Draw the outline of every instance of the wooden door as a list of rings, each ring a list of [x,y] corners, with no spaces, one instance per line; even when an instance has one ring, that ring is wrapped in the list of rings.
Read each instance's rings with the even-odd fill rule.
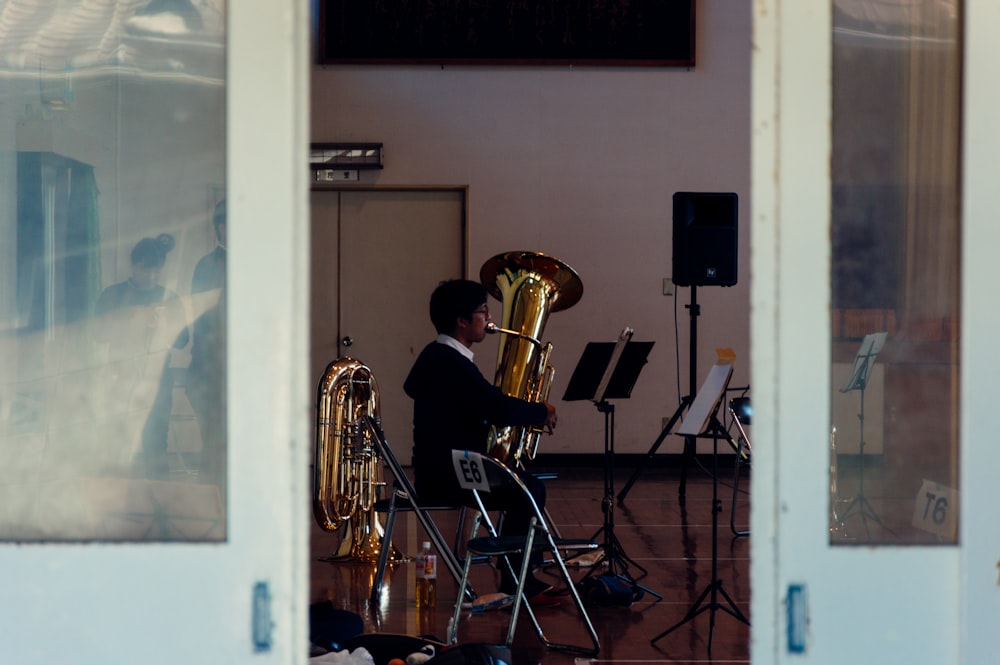
[[[347,355],[368,364],[379,383],[383,429],[401,464],[411,463],[412,401],[403,393],[402,384],[419,351],[437,335],[429,319],[428,304],[430,293],[441,280],[465,276],[465,191],[461,189],[431,190],[387,190],[315,191],[313,195],[313,369],[317,382],[328,362]]]

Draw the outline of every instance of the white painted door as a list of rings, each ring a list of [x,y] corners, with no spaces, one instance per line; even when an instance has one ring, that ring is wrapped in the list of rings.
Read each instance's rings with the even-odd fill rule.
[[[995,35],[1000,27],[1000,7],[988,0],[909,4],[957,11],[963,26],[961,317],[958,418],[960,470],[959,533],[957,544],[831,546],[830,530],[831,240],[831,31],[833,10],[899,19],[917,12],[885,13],[900,3],[772,0],[754,5],[752,312],[754,411],[754,465],[752,535],[753,629],[752,660],[756,663],[992,663],[1000,651],[1000,639],[994,625],[1000,609],[997,563],[1000,540],[991,485],[1000,457],[993,442],[992,389],[998,364],[990,343],[999,322],[994,300],[994,251],[1000,236],[995,220],[995,156],[1000,148],[1000,133],[996,126],[1000,100],[992,74],[1000,54]],[[862,66],[854,75],[868,75]]]
[[[431,291],[442,280],[465,276],[465,191],[461,189],[435,190],[425,189],[313,191],[313,277],[313,366],[318,379],[327,363],[338,357],[349,356],[368,364],[380,386],[382,428],[401,464],[410,464],[412,440],[412,401],[403,393],[402,384],[417,355],[436,335],[427,310]]]
[[[996,469],[1000,468],[1000,448],[992,443],[995,438],[995,387],[998,368],[995,331],[1000,328],[1000,309],[985,304],[995,300],[996,247],[1000,245],[1000,227],[996,223],[996,156],[1000,150],[1000,92],[995,83],[995,65],[1000,59],[1000,43],[995,39],[1000,26],[1000,5],[989,0],[966,0],[964,27],[965,46],[963,115],[963,275],[962,403],[961,420],[962,438],[961,475],[963,484],[959,558],[960,556],[959,663],[989,663],[1000,653],[1000,631],[996,630],[996,617],[1000,616],[1000,531],[997,527]]]
[[[149,77],[168,101],[173,83],[183,81],[211,95],[222,86],[229,116],[223,128],[229,217],[228,402],[228,517],[224,540],[213,542],[0,542],[0,566],[6,573],[0,605],[2,661],[12,663],[304,663],[307,659],[307,496],[304,478],[310,397],[307,390],[307,282],[308,2],[232,3],[196,2],[206,27],[222,27],[224,39],[214,45],[203,40],[176,40],[177,17],[158,24],[151,15],[137,20],[141,36],[115,52],[122,62],[135,53],[151,30],[169,25],[172,35],[159,40],[151,61],[131,62],[119,74],[127,87],[158,57],[175,56],[174,67]],[[144,219],[165,223],[172,206],[186,199],[156,183],[176,183],[183,172],[198,173],[203,159],[219,160],[195,150],[167,173],[155,157],[142,167],[148,185]],[[56,81],[74,80],[76,96],[63,96],[60,123],[71,128],[89,108],[82,108],[88,77],[63,66]],[[224,80],[183,69],[176,55],[191,50],[224,57]],[[127,210],[140,190],[116,190],[114,186],[102,190],[101,209],[105,215]],[[125,20],[116,13],[96,33],[98,43]],[[193,115],[172,119],[196,133],[207,120]],[[67,26],[74,30],[93,23],[66,8]],[[124,155],[131,147],[108,144],[95,155]],[[44,22],[33,24],[45,44],[56,47],[54,32],[42,32]],[[73,2],[78,12],[103,12],[105,7]],[[187,185],[202,196],[216,182]],[[11,238],[5,216],[0,221],[5,246]],[[134,173],[121,173],[117,184],[130,182]],[[46,524],[44,511],[33,518],[41,529]],[[88,150],[87,136],[81,136],[78,149]],[[0,73],[6,91],[11,80]],[[177,283],[191,280],[188,272]]]

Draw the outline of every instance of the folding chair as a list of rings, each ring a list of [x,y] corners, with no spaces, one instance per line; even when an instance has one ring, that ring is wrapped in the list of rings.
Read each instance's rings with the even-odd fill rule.
[[[419,504],[415,489],[389,445],[379,424],[372,416],[366,416],[366,423],[373,433],[378,452],[394,477],[395,483],[391,496],[376,503],[375,510],[387,512],[383,537],[372,585],[370,600],[375,606],[381,592],[391,550],[392,534],[397,513],[401,511],[413,511],[440,556],[440,560],[458,584],[462,578],[461,565],[458,557],[460,542],[464,529],[465,505],[423,506]],[[435,510],[454,510],[460,512],[454,547],[449,547],[437,526],[428,513]],[[475,592],[470,586],[459,593],[460,601],[465,595],[470,601],[476,598]]]
[[[737,530],[735,524],[735,513],[742,465],[750,465],[751,444],[744,427],[751,424],[752,412],[750,397],[738,397],[729,401],[729,409],[739,433],[736,442],[736,455],[730,523],[731,530],[737,537],[750,535],[750,530]]]
[[[460,486],[468,491],[466,505],[477,511],[470,539],[467,543],[463,569],[453,616],[448,629],[447,638],[448,644],[456,644],[458,627],[463,607],[463,594],[468,584],[471,565],[476,557],[498,557],[498,565],[506,565],[510,573],[518,579],[505,642],[506,646],[511,647],[522,604],[531,619],[538,637],[547,648],[593,656],[599,652],[600,646],[597,634],[562,557],[562,551],[595,550],[599,545],[592,540],[559,538],[554,535],[544,514],[522,481],[511,469],[492,457],[469,451],[453,450],[453,463]],[[529,555],[533,552],[541,552],[551,556],[559,571],[591,640],[591,647],[553,642],[546,636],[528,600],[524,597],[524,587],[531,564]],[[502,490],[506,495],[512,493],[534,512],[526,534],[513,536],[500,536],[489,516],[487,494]],[[507,557],[511,555],[521,555],[522,563],[519,571],[515,571]],[[483,525],[489,534],[479,537],[479,527]]]

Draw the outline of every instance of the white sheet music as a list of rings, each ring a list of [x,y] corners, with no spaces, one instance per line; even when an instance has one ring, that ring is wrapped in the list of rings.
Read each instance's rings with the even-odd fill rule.
[[[731,362],[719,363],[713,366],[697,394],[697,395],[676,433],[695,436],[704,432],[709,419],[727,387],[733,372],[733,366]]]
[[[883,347],[887,338],[887,332],[870,333],[865,336],[856,355],[851,375],[846,385],[839,392],[846,392],[863,388],[867,385],[868,378],[877,355]]]
[[[619,336],[611,357],[596,391],[594,401],[599,402],[603,401],[608,385],[626,344],[630,341],[635,331],[629,327],[625,327]]]

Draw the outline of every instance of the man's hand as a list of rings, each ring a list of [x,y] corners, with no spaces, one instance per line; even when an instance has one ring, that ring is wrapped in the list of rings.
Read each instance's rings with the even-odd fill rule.
[[[548,434],[552,434],[557,424],[556,408],[551,404],[546,402],[545,405],[547,409],[547,416],[544,423],[544,427]]]

